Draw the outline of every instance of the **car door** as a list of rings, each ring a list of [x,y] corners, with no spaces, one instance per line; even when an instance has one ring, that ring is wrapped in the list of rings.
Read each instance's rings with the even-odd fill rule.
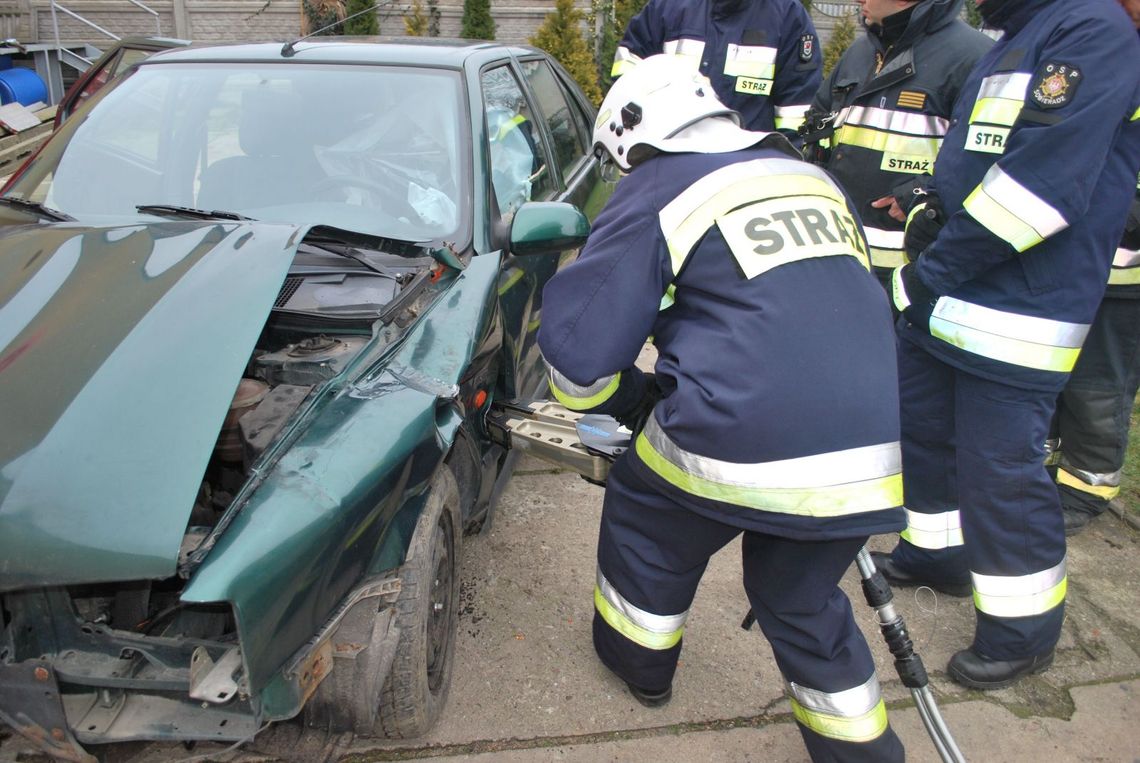
[[[592,220],[612,191],[612,184],[603,184],[599,164],[589,151],[592,109],[571,80],[544,56],[519,60],[484,72],[484,94],[488,107],[488,137],[492,145],[491,162],[495,193],[503,218],[508,218],[522,201],[563,201],[576,205]],[[508,254],[500,284],[500,304],[504,319],[506,348],[513,362],[508,372],[508,395],[526,397],[545,394],[544,370],[536,339],[541,322],[542,289],[553,274],[577,256],[576,248],[556,255],[515,258]],[[514,131],[513,124],[526,131],[509,148],[503,130]],[[530,176],[524,174],[529,156],[522,147],[524,142],[534,146],[534,162],[529,165]]]

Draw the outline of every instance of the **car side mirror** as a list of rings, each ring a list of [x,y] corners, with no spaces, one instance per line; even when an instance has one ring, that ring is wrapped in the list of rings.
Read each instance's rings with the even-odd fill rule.
[[[519,207],[514,214],[510,229],[510,253],[516,256],[525,256],[550,254],[581,247],[585,242],[590,231],[590,223],[582,212],[572,204],[561,202],[528,202]]]

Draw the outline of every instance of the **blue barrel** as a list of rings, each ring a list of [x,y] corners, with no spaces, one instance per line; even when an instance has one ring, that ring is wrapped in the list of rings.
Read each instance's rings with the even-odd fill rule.
[[[17,102],[26,106],[38,102],[47,103],[48,98],[46,85],[42,78],[31,69],[15,67],[10,69],[0,70],[0,105]]]

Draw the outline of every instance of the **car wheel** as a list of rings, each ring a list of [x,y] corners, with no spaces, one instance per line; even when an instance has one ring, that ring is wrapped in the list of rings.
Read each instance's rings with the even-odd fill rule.
[[[380,704],[374,734],[395,738],[409,738],[422,735],[436,722],[446,702],[452,671],[457,621],[459,585],[460,513],[458,488],[450,470],[445,465],[436,478],[412,538],[406,561],[400,572],[401,590],[395,608],[395,625],[400,629],[400,637],[390,670],[380,695]]]

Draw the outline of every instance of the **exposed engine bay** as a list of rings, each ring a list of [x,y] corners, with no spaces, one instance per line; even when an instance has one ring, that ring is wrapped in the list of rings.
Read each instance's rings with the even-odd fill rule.
[[[231,740],[250,736],[256,731],[233,610],[225,604],[184,604],[181,599],[186,573],[162,580],[98,583],[10,593],[0,600],[0,662],[14,662],[5,675],[6,686],[29,700],[42,696],[40,671],[58,681],[63,691],[47,697],[41,714],[57,717],[61,728],[71,727],[80,743],[102,743],[156,737]],[[326,242],[301,244],[235,391],[203,479],[184,536],[179,567],[215,531],[252,475],[310,398],[339,375],[369,347],[368,361],[381,356],[434,297],[433,276],[439,266],[422,248],[397,243],[393,254]]]

